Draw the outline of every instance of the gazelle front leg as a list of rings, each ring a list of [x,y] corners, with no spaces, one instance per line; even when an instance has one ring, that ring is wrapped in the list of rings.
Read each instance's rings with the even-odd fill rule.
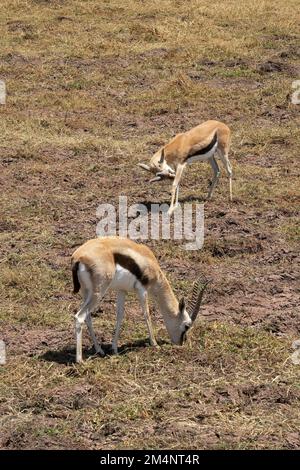
[[[179,203],[178,204],[179,190],[179,185],[178,183],[176,190],[176,194],[175,207],[177,207]]]
[[[141,286],[136,288],[142,308],[145,318],[149,334],[150,344],[152,346],[158,346],[154,334],[154,332],[149,311],[148,299],[148,295],[146,290]]]
[[[230,162],[228,158],[228,151],[223,150],[219,149],[221,150],[218,150],[218,154],[225,167],[226,172],[229,179],[229,187],[230,201],[232,201],[232,167]]]
[[[179,184],[185,165],[186,164],[178,164],[176,171],[175,177],[172,186],[172,190],[171,203],[170,207],[168,211],[169,216],[171,216],[178,204]]]
[[[112,349],[114,354],[118,354],[118,340],[121,327],[124,316],[124,308],[125,298],[126,294],[125,291],[118,291],[117,296],[117,313],[116,326],[114,335],[112,343]]]
[[[220,176],[220,170],[216,160],[213,156],[209,160],[210,163],[214,174],[212,182],[210,186],[207,198],[207,200],[210,200],[212,196],[213,192],[218,181]]]

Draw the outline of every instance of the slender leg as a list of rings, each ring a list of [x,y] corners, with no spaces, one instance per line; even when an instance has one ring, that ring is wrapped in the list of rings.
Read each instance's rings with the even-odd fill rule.
[[[80,282],[83,290],[84,300],[82,305],[80,309],[75,316],[76,344],[76,362],[82,362],[82,336],[83,324],[86,322],[93,342],[97,353],[98,353],[102,356],[106,355],[98,342],[92,326],[91,314],[97,304],[105,294],[110,284],[111,280],[103,282],[97,293],[93,293],[93,291],[90,276],[86,271],[84,273],[80,272]]]
[[[178,202],[178,196],[179,190],[178,186],[184,169],[185,168],[185,164],[178,164],[177,169],[176,167],[176,172],[172,187],[171,204],[168,213],[171,216],[174,211]],[[177,200],[176,206],[174,203],[176,198],[176,202]]]
[[[229,187],[230,197],[230,201],[232,201],[232,167],[230,162],[228,158],[228,152],[225,152],[220,149],[219,148],[218,153],[219,157],[224,165],[227,175],[229,179]]]
[[[96,337],[93,327],[92,322],[91,313],[89,312],[87,316],[85,321],[89,331],[89,333],[92,339],[96,353],[103,357],[105,356],[105,354],[103,350],[99,344]]]
[[[124,305],[125,301],[126,293],[125,291],[118,291],[117,296],[117,313],[116,326],[112,344],[113,353],[116,354],[118,353],[118,340],[122,323],[124,316]]]
[[[178,205],[178,201],[179,191],[179,185],[178,183],[176,190],[176,196],[175,207],[179,206]]]
[[[82,362],[82,323],[76,321],[76,329],[75,327],[76,335],[76,362],[78,363]]]
[[[175,208],[174,203],[175,198],[175,194],[177,190],[177,184],[175,187],[175,181],[172,186],[171,201],[170,207],[168,211],[169,216],[170,215],[174,212]]]
[[[84,302],[84,303],[80,309],[75,316],[75,321],[76,343],[76,362],[78,363],[82,362],[82,336],[83,324],[88,314],[88,311],[87,306],[88,302]]]
[[[211,157],[209,160],[210,163],[214,174],[212,182],[210,186],[207,198],[207,200],[210,200],[212,196],[213,192],[218,181],[220,176],[220,171],[217,162],[214,157]]]
[[[158,346],[155,338],[149,310],[148,299],[148,295],[146,290],[141,286],[137,287],[137,291],[142,308],[145,318],[149,334],[149,337],[151,346]]]

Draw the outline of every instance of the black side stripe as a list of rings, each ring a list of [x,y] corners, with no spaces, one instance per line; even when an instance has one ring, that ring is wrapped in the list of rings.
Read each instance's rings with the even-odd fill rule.
[[[149,281],[148,277],[143,273],[141,269],[135,261],[135,260],[130,257],[129,256],[118,253],[114,253],[114,259],[115,263],[120,265],[124,268],[131,272],[143,285],[147,285]]]
[[[193,153],[191,153],[186,157],[185,161],[194,156],[201,155],[203,155],[207,153],[214,147],[218,140],[217,136],[217,132],[215,132],[214,136],[210,144],[203,148]]]

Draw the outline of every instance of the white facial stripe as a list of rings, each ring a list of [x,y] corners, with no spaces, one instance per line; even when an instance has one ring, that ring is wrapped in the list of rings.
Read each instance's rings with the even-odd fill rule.
[[[187,311],[185,309],[184,315],[184,319],[180,326],[180,331],[184,332],[185,330],[186,332],[186,327],[190,327],[192,323],[191,319]]]
[[[165,164],[164,169],[165,169],[169,172],[171,173],[175,173],[173,169],[166,163]]]

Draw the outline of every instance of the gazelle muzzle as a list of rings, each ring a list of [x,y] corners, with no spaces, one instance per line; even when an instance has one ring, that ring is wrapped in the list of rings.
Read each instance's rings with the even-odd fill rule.
[[[162,179],[167,178],[174,179],[175,177],[175,172],[173,169],[169,168],[157,171],[159,169],[152,167],[152,169],[149,165],[142,163],[138,163],[138,166],[149,172],[154,173],[156,172],[156,176],[149,181],[150,183],[162,180]]]

